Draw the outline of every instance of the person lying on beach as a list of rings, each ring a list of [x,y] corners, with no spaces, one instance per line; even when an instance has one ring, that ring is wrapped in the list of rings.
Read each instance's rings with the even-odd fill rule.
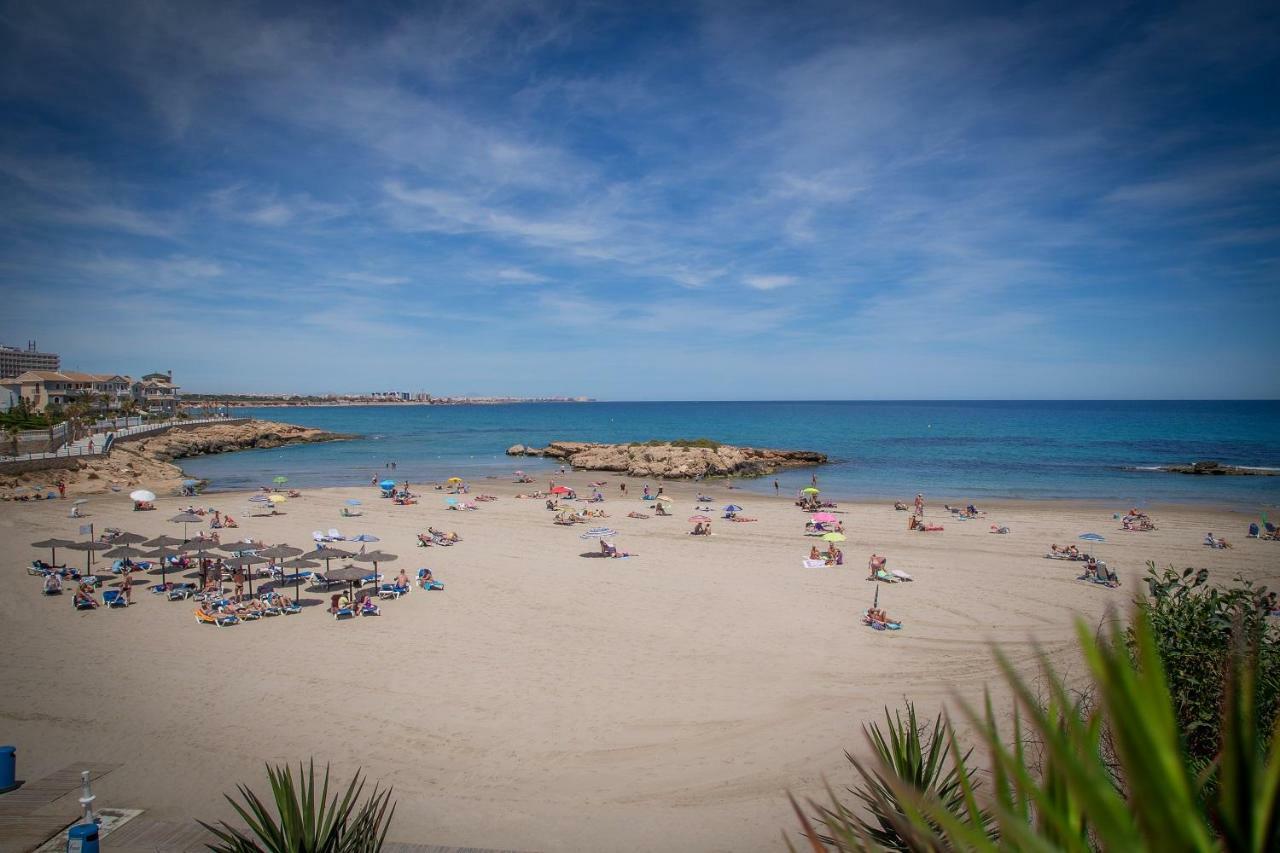
[[[990,532],[994,534],[1008,534],[1011,530],[1006,526],[1000,526],[993,524],[990,528]]]
[[[894,509],[897,511],[906,511],[909,509],[906,503],[897,500],[894,504]]]
[[[754,517],[750,517],[740,516],[733,514],[730,518],[731,521],[743,523],[748,522],[756,522],[760,519]]]
[[[63,588],[61,577],[55,572],[51,572],[45,576],[44,583],[44,595],[62,594]]]
[[[433,545],[433,539],[426,534],[420,532],[417,537],[419,547],[429,547]]]
[[[647,514],[634,511],[628,513],[628,518],[641,519],[647,519],[651,517]]]

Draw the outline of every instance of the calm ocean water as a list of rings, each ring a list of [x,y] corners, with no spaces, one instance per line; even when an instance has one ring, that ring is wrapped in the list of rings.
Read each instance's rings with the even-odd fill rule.
[[[365,484],[391,460],[397,463],[395,477],[421,483],[456,475],[477,480],[522,468],[537,476],[556,467],[540,459],[508,459],[504,449],[516,443],[540,446],[553,439],[613,442],[709,437],[726,443],[815,450],[828,453],[833,462],[817,470],[824,493],[834,497],[908,497],[921,490],[932,499],[1104,499],[1122,502],[1207,502],[1243,507],[1280,506],[1280,477],[1193,477],[1132,469],[1202,459],[1280,469],[1280,401],[1112,402],[767,402],[532,404],[445,407],[403,406],[273,408],[241,410],[246,414],[363,436],[355,441],[246,452],[187,460],[183,468],[221,490],[254,487],[282,474],[295,486]],[[807,485],[811,471],[807,469],[778,474],[784,492]],[[745,488],[772,492],[772,478],[741,483]]]

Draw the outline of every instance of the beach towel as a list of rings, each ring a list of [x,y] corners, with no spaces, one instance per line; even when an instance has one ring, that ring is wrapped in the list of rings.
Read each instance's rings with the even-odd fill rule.
[[[825,560],[812,560],[807,558],[802,561],[805,568],[822,568],[826,566]]]

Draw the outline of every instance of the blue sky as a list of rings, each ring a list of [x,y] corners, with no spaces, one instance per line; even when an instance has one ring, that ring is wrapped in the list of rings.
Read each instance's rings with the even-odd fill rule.
[[[0,192],[0,342],[31,340],[63,353],[65,367],[138,374],[168,367],[188,390],[321,392],[393,388],[442,394],[582,394],[612,399],[1280,397],[1280,95],[1280,27],[1274,5],[774,3],[577,4],[557,3],[337,4],[125,3],[5,3],[0,29]]]

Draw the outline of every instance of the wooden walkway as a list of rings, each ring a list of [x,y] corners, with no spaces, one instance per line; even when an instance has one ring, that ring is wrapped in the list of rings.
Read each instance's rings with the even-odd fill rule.
[[[41,779],[26,783],[19,789],[0,795],[0,853],[26,853],[36,848],[77,819],[81,813],[78,798],[82,770],[91,770],[91,779],[97,780],[121,765],[114,764],[83,762],[67,766]]]
[[[63,830],[81,815],[78,799],[82,770],[91,770],[91,780],[97,780],[121,765],[116,764],[83,762],[73,764],[6,794],[0,794],[0,853],[30,853]],[[194,820],[171,821],[152,819],[143,814],[129,820],[102,838],[102,847],[114,853],[193,853],[206,850],[210,834]],[[384,853],[519,853],[521,852],[389,842],[383,848]]]

